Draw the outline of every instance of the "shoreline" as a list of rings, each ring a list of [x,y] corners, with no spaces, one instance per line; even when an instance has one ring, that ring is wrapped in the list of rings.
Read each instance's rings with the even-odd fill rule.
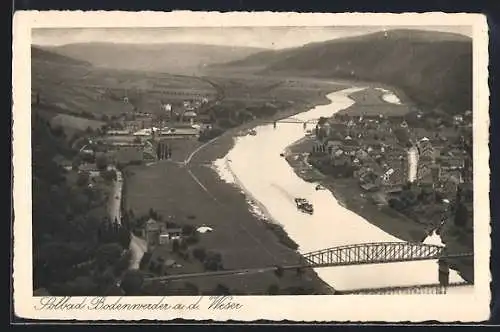
[[[336,179],[328,175],[322,173],[307,162],[307,158],[302,156],[307,150],[304,145],[312,142],[313,138],[306,138],[306,140],[299,140],[286,147],[294,152],[290,155],[298,155],[298,159],[293,159],[289,156],[285,157],[289,165],[300,178],[307,182],[320,184],[333,195],[339,204],[343,207],[364,218],[371,224],[392,235],[409,242],[419,242],[427,235],[422,226],[411,220],[407,217],[395,211],[389,214],[387,209],[381,209],[364,196],[364,192],[353,179]],[[396,231],[390,231],[381,226],[388,218],[400,223],[404,223],[407,229],[405,233],[403,226]],[[300,172],[305,169],[305,172]]]
[[[236,181],[232,186],[246,193],[244,198],[248,206],[248,212],[252,214],[257,220],[265,225],[274,235],[277,241],[291,250],[301,259],[303,258],[302,254],[295,248],[290,247],[290,242],[294,244],[298,247],[298,244],[290,237],[281,224],[274,219],[269,213],[263,204],[254,197],[244,186],[239,184],[239,180],[234,174],[226,158],[229,151],[233,148],[239,132],[243,130],[254,129],[261,126],[270,124],[267,122],[278,121],[308,111],[316,106],[326,105],[330,102],[326,97],[328,94],[348,88],[348,86],[340,87],[322,95],[322,101],[317,103],[310,102],[299,108],[293,108],[283,111],[278,111],[274,116],[263,119],[256,119],[240,126],[228,130],[217,138],[229,140],[222,143],[224,152],[222,156],[211,157],[210,163],[214,166],[214,162],[219,159],[225,158],[225,167],[230,171],[231,175]],[[313,285],[314,290],[321,295],[339,295],[333,286],[328,284],[318,276],[314,269],[308,269],[303,272],[309,277]],[[252,203],[255,204],[266,218],[259,217],[256,213],[252,211]],[[215,175],[220,179],[219,175],[214,168]]]
[[[289,157],[297,154],[293,152],[298,146],[310,144],[313,140],[310,136],[305,136],[289,144],[284,150],[284,157],[297,176],[307,182],[322,184],[335,198],[340,206],[364,218],[368,222],[384,231],[405,241],[412,242],[422,242],[428,234],[423,230],[421,225],[415,223],[405,216],[395,211],[390,214],[385,210],[380,209],[368,199],[364,197],[363,191],[350,179],[335,179],[322,173],[307,162],[306,150],[301,152],[302,158],[297,158],[302,165],[292,163]],[[230,144],[223,156],[217,159],[223,159],[224,167],[230,172],[236,187],[245,193],[245,200],[249,206],[249,210],[259,221],[275,226],[271,229],[280,242],[283,236],[296,245],[294,239],[289,236],[281,224],[271,216],[263,204],[252,195],[239,180],[232,170],[229,161],[226,157],[228,153],[234,145],[237,137],[234,133],[229,131],[222,134],[231,136]],[[287,118],[308,111],[317,106],[329,103],[325,102],[287,111],[280,112],[270,119],[257,119],[234,129],[239,130],[254,128],[269,124],[265,122]],[[410,225],[404,234],[389,231],[381,226],[387,218]],[[327,294],[341,294],[323,280],[318,275],[313,269],[308,269],[313,273],[321,288],[327,290]],[[259,217],[258,213],[252,211],[252,206],[257,206],[259,210],[265,217]],[[346,86],[331,92],[350,88]],[[302,171],[305,165],[309,169],[306,172]],[[298,255],[303,256],[297,249],[291,248],[296,251]],[[323,98],[327,101],[326,93]],[[363,197],[360,202],[359,196]]]
[[[201,149],[190,159],[191,169],[205,186],[217,196],[219,191],[222,195],[231,195],[227,199],[228,204],[233,204],[235,210],[232,214],[241,215],[241,225],[245,228],[249,227],[253,229],[251,237],[255,236],[268,243],[265,247],[265,251],[270,250],[274,256],[284,258],[283,265],[287,262],[299,261],[303,259],[301,254],[293,246],[294,242],[288,235],[280,224],[273,221],[268,215],[265,221],[252,210],[252,206],[256,206],[256,200],[252,200],[253,204],[249,203],[250,195],[242,195],[243,188],[226,182],[221,178],[214,167],[214,162],[225,157],[233,147],[240,131],[265,125],[309,110],[319,105],[324,105],[330,103],[326,96],[327,94],[350,87],[338,85],[308,100],[276,112],[273,116],[255,119],[249,122],[227,130],[220,135],[210,144]],[[334,289],[320,278],[313,269],[304,269],[301,280],[296,286],[288,285],[291,279],[296,278],[291,274],[285,277],[281,295],[300,295],[306,293],[295,293],[289,290],[298,287],[306,290],[307,294],[332,295],[336,293]],[[251,265],[260,266],[269,265],[268,259],[261,259],[257,256],[252,259]],[[125,201],[131,201],[122,206],[135,210],[140,208],[129,205],[135,198],[128,197],[128,189],[123,197]],[[243,294],[262,294],[260,288],[249,287]],[[225,220],[221,225],[214,224],[215,228],[220,227],[230,227]],[[260,284],[268,282],[270,276],[263,276]],[[230,250],[231,245],[222,249],[217,249],[217,244],[214,250]],[[123,186],[127,187],[129,180],[125,179]],[[259,226],[253,226],[249,223],[257,224]],[[281,264],[281,259],[275,262]],[[220,282],[230,282],[225,279]],[[200,142],[200,146],[204,144]]]
[[[267,208],[257,199],[245,187],[234,173],[230,166],[226,165],[227,168],[231,175],[235,180],[235,185],[245,193],[245,199],[250,207],[252,207],[252,203],[256,205],[259,210],[264,216],[264,218],[260,217],[254,212],[250,211],[255,217],[273,232],[279,242],[290,249],[296,252],[300,257],[304,257],[298,250],[298,244],[291,238],[280,223],[269,213]],[[316,286],[322,295],[336,295],[337,292],[334,287],[330,285],[320,278],[313,269],[308,269],[310,274],[317,279],[318,285]],[[290,247],[290,244],[297,246],[297,248]]]
[[[380,208],[367,198],[359,196],[366,194],[354,179],[336,179],[328,175],[323,174],[314,167],[306,162],[305,158],[297,160],[291,160],[288,156],[286,160],[297,176],[307,182],[314,183],[319,183],[334,196],[337,201],[341,206],[362,217],[369,223],[379,228],[383,231],[404,241],[411,242],[423,242],[433,229],[418,223],[406,216],[386,206]],[[468,283],[473,282],[473,268],[465,261],[458,260],[450,265],[450,268],[454,270]],[[303,142],[300,140],[291,144],[287,148],[295,151],[304,149]],[[314,174],[310,177],[300,171],[304,166],[308,166],[308,174]],[[441,241],[446,244],[446,242],[441,233]],[[394,221],[396,226],[387,225]],[[295,152],[296,156],[300,152]]]
[[[249,122],[225,131],[212,144],[208,144],[192,158],[194,164],[211,164],[212,177],[221,182],[221,186],[231,186],[232,197],[240,196],[241,202],[244,206],[245,212],[251,215],[253,220],[272,233],[273,242],[285,247],[290,251],[290,255],[300,259],[304,256],[287,241],[296,245],[295,241],[287,234],[282,225],[270,216],[263,204],[254,198],[239,181],[232,171],[226,156],[234,146],[240,131],[272,124],[272,122],[305,112],[319,105],[329,104],[325,94],[315,102],[304,103],[278,112],[273,117],[255,119]],[[395,235],[372,220],[374,214],[378,214],[383,219],[387,219],[387,211],[380,210],[371,202],[363,197],[362,204],[358,203],[361,190],[357,185],[353,185],[352,179],[344,180],[334,179],[322,174],[307,163],[307,158],[303,158],[298,161],[307,166],[316,175],[312,179],[308,179],[298,171],[298,165],[293,165],[288,157],[298,146],[310,143],[312,139],[306,136],[290,143],[285,149],[285,157],[289,165],[299,177],[309,182],[320,182],[327,188],[337,200],[341,206],[359,215],[375,226],[388,233]],[[312,269],[308,269],[303,272],[307,279],[301,284],[316,294],[330,295],[339,294],[333,287],[328,284]],[[224,165],[230,172],[234,180],[233,184],[229,183],[219,176],[214,162],[221,158]],[[408,241],[420,241],[425,238],[426,232],[414,230],[423,227],[415,223],[413,232],[409,231],[406,237],[396,236]],[[364,208],[364,203],[378,210],[375,213]],[[253,209],[256,205],[266,218],[261,217]],[[399,215],[391,217],[400,222],[403,216]],[[349,88],[345,85],[329,93]],[[345,184],[339,188],[337,184],[341,183]],[[353,189],[358,195],[352,195]],[[213,190],[218,188],[208,186]],[[196,172],[196,167],[192,170]],[[262,235],[257,232],[257,236]]]
[[[381,209],[364,197],[361,188],[351,179],[344,181],[338,179],[334,179],[321,173],[307,162],[306,152],[311,151],[305,148],[298,157],[294,150],[299,146],[303,146],[312,143],[313,139],[307,136],[304,136],[286,146],[284,156],[290,166],[294,170],[295,174],[305,181],[312,183],[321,183],[335,198],[342,207],[355,213],[363,218],[368,222],[385,232],[408,242],[420,242],[424,240],[428,234],[422,230],[422,226],[412,222],[410,227],[406,226],[407,232],[404,236],[390,231],[380,225],[387,222],[388,217],[387,212]],[[250,207],[254,204],[258,206],[260,211],[266,216],[266,220],[261,220],[270,223],[276,226],[285,236],[289,237],[281,224],[268,214],[266,207],[262,208],[263,204],[256,199],[240,182],[232,170],[230,164],[226,157],[228,153],[227,151],[222,158],[222,166],[229,171],[233,180],[227,182],[233,182],[236,188],[241,189],[245,194],[245,199]],[[342,294],[334,289],[334,285],[330,285],[323,280],[319,276],[313,269],[308,269],[313,273],[318,283],[329,288],[329,293],[339,295]],[[395,210],[392,219],[400,224],[408,224],[401,219],[409,219],[404,216],[396,214]],[[304,110],[296,110],[291,114],[280,114],[281,118],[293,116],[295,114],[306,112],[311,108],[307,108]],[[246,127],[256,128],[261,126],[263,123],[249,123]],[[295,159],[298,163],[293,164],[290,157],[296,155]],[[232,136],[230,150],[235,141],[236,137]],[[344,186],[338,187],[339,182],[343,182]],[[303,256],[301,252],[296,251],[299,256]],[[380,222],[374,221],[374,217],[379,219]],[[277,237],[281,236],[274,232]],[[251,208],[250,212],[254,214]],[[361,203],[359,197],[361,197]]]

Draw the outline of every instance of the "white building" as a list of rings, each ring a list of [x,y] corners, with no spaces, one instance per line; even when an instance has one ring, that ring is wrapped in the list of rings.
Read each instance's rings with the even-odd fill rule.
[[[133,134],[133,136],[150,136],[154,133],[160,131],[160,129],[155,127],[151,127],[153,128],[145,128],[138,131]]]
[[[129,135],[131,132],[128,130],[108,130],[106,133],[109,135],[117,135],[115,136],[122,135]]]
[[[165,229],[161,231],[160,238],[160,244],[164,244],[175,240],[181,240],[182,238],[182,229],[178,228],[174,228],[176,229]]]
[[[172,105],[168,103],[167,104],[163,104],[162,107],[164,111],[168,112],[172,110]]]

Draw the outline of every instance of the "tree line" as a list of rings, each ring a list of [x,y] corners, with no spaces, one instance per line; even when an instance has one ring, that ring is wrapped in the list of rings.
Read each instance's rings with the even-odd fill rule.
[[[33,175],[32,179],[33,191],[33,208],[32,212],[33,226],[33,289],[45,288],[53,295],[106,295],[116,278],[128,267],[129,255],[127,251],[131,240],[127,227],[105,217],[107,209],[99,203],[102,199],[101,194],[97,189],[86,186],[71,185],[66,179],[64,170],[53,161],[54,157],[61,154],[69,158],[76,153],[69,150],[63,137],[52,132],[50,125],[34,114],[32,123],[33,155]]]

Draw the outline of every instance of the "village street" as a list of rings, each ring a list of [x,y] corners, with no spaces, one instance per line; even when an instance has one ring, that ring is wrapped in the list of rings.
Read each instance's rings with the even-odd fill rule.
[[[418,151],[416,147],[412,146],[408,151],[408,160],[409,166],[408,175],[408,180],[409,182],[413,182],[415,181],[417,177],[418,159]]]
[[[109,210],[110,220],[112,221],[116,221],[121,225],[121,209],[123,182],[123,177],[122,173],[118,170],[113,167],[112,168],[116,173],[116,180],[114,183],[114,189],[113,194],[110,198]],[[144,254],[147,250],[147,246],[145,240],[139,238],[131,233],[131,240],[129,249],[130,249],[132,256],[129,267],[129,269],[139,269],[139,264]]]

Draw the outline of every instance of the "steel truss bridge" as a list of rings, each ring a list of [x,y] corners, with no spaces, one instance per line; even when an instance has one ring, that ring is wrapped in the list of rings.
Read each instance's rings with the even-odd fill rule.
[[[472,258],[474,253],[447,253],[445,247],[436,245],[431,245],[419,243],[401,242],[375,242],[341,246],[310,252],[302,255],[302,261],[295,265],[275,266],[271,266],[259,268],[251,268],[186,274],[170,275],[150,278],[145,280],[152,281],[160,281],[179,280],[202,277],[212,277],[232,275],[233,276],[290,270],[295,270],[299,271],[305,268],[321,268],[328,267],[373,264],[383,264],[387,263],[450,259],[457,258]],[[395,287],[384,289],[376,289],[365,292],[374,294],[407,292],[414,293],[425,291],[431,292],[437,289],[440,294],[444,292],[439,290],[444,288],[440,285],[414,285],[416,286],[399,287]],[[357,291],[349,291],[350,295]],[[358,290],[358,295],[363,290]]]
[[[446,253],[445,247],[418,243],[398,242],[378,242],[374,243],[366,243],[335,247],[312,252],[302,255],[307,266],[315,268],[337,266],[354,265],[387,263],[417,261],[422,260],[431,260],[445,258],[449,258],[468,257],[474,255],[471,253]]]
[[[274,121],[267,121],[268,123],[272,123],[276,125],[278,123],[298,124],[303,125],[312,124],[316,124],[318,123],[318,119],[303,120],[293,117],[288,118]]]

